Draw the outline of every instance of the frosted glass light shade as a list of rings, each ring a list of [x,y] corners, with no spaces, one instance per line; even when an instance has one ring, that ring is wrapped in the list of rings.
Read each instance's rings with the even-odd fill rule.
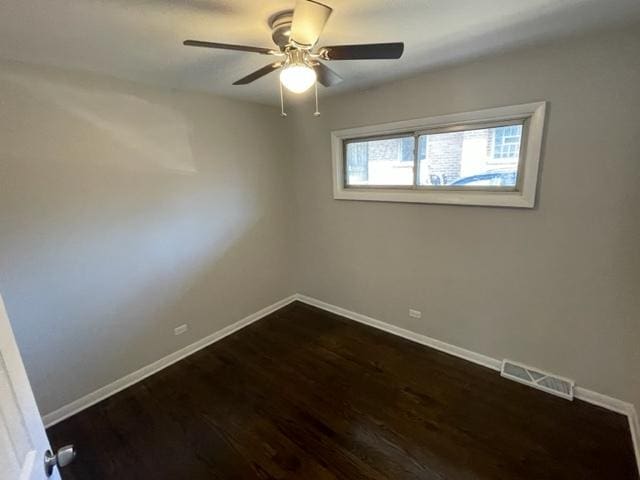
[[[292,64],[285,67],[280,74],[280,80],[283,86],[293,93],[303,93],[314,85],[317,79],[315,70],[308,66],[303,64]]]

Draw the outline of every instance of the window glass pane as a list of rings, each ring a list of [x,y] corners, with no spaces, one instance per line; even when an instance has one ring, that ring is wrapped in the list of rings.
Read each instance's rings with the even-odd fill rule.
[[[418,138],[419,185],[428,186],[444,186],[467,187],[487,186],[512,188],[516,187],[522,132],[522,124],[446,133],[422,135]]]
[[[346,144],[346,185],[351,186],[411,186],[414,182],[414,164],[413,160],[415,140],[413,136],[386,139],[355,141]]]

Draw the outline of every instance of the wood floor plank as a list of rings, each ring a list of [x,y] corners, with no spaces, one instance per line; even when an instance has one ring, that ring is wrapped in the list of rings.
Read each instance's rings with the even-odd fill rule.
[[[63,480],[99,479],[294,479],[317,480],[447,479],[464,480],[515,479],[606,479],[639,480],[626,417],[579,401],[569,402],[501,378],[496,372],[300,303],[294,303],[242,330],[49,429],[48,433],[54,446],[75,442],[79,453],[76,462],[63,471]]]

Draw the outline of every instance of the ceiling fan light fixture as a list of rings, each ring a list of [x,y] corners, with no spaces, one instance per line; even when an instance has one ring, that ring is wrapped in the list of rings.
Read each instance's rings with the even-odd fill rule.
[[[324,46],[316,47],[320,36],[333,10],[318,0],[296,0],[296,7],[292,10],[280,11],[271,16],[268,22],[276,48],[270,48],[195,40],[187,40],[182,43],[187,46],[256,53],[278,58],[267,65],[234,82],[233,85],[247,85],[270,74],[280,70],[279,81],[280,98],[282,103],[284,89],[300,95],[315,86],[317,103],[317,84],[327,87],[335,86],[343,80],[341,76],[326,65],[325,61],[342,60],[388,60],[401,58],[404,48],[403,42],[344,45]]]
[[[310,89],[317,82],[317,76],[314,69],[303,63],[292,63],[283,68],[280,74],[280,80],[283,86],[288,90],[294,93],[302,93]]]

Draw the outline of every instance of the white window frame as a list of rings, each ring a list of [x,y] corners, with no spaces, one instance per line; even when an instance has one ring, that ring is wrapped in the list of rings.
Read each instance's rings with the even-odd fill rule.
[[[546,108],[546,101],[494,108],[477,111],[452,114],[331,131],[334,192],[334,199],[347,200],[464,205],[527,208],[533,208],[535,204],[543,137]],[[522,119],[525,125],[522,141],[522,155],[519,166],[518,185],[515,190],[505,191],[486,189],[460,189],[436,187],[425,188],[403,187],[368,187],[346,186],[344,148],[345,141],[361,138],[392,135],[414,131],[476,125]]]

